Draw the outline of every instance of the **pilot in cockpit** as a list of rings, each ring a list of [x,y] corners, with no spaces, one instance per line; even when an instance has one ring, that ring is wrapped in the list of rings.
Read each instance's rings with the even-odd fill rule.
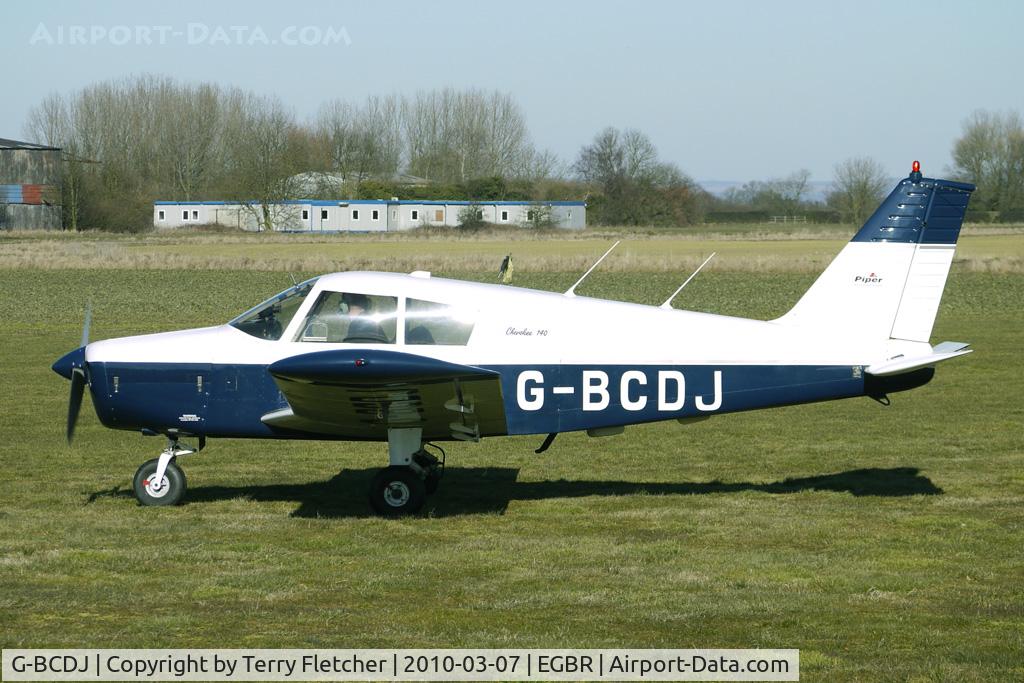
[[[348,319],[349,324],[342,343],[388,343],[388,339],[382,327],[373,317],[372,305],[367,295],[356,293],[344,293],[339,308],[340,312]]]

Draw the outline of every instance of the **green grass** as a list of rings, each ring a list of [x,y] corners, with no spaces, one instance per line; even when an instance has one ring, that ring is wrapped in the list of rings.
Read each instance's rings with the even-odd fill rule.
[[[381,444],[213,440],[206,451],[183,461],[190,487],[187,504],[173,509],[139,508],[129,493],[133,471],[163,447],[158,440],[102,428],[86,404],[74,447],[61,441],[68,386],[48,365],[77,344],[85,301],[94,302],[93,339],[221,322],[290,282],[281,272],[83,269],[0,269],[0,364],[5,376],[0,408],[0,644],[4,647],[800,647],[803,680],[1020,680],[1024,672],[1024,448],[1020,346],[1024,275],[953,271],[933,338],[972,341],[977,353],[942,366],[930,386],[894,397],[889,408],[861,399],[725,416],[685,428],[673,423],[629,428],[623,436],[598,439],[563,434],[545,455],[534,455],[539,438],[492,439],[448,448],[450,470],[423,518],[389,522],[368,516],[364,490],[386,457]],[[781,271],[704,273],[685,290],[677,306],[768,318],[787,309],[814,278],[814,273]],[[678,273],[643,271],[642,263],[633,271],[596,272],[580,293],[658,304],[678,285]],[[517,272],[516,284],[564,290],[577,272]],[[442,274],[491,280],[489,269]]]

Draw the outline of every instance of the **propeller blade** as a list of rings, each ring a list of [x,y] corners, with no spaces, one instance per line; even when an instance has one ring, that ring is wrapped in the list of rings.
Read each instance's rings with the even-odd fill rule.
[[[66,434],[67,441],[70,445],[72,441],[82,402],[86,383],[84,370],[76,367],[72,373],[70,394],[69,399]]]
[[[80,346],[84,346],[88,345],[91,322],[91,301],[86,307],[85,316],[82,333],[82,337]]]

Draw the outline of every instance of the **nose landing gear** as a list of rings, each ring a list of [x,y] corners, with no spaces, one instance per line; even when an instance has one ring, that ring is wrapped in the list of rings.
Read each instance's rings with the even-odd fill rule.
[[[196,453],[205,446],[205,437],[200,437],[198,448],[183,447],[179,445],[178,434],[168,435],[168,444],[158,457],[143,463],[137,470],[133,479],[133,491],[139,503],[145,506],[172,506],[180,502],[184,495],[187,487],[186,477],[176,462],[177,457]]]

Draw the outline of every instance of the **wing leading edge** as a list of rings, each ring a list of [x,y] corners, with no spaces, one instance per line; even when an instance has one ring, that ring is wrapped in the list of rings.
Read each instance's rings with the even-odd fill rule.
[[[347,349],[315,352],[283,359],[271,365],[269,371],[290,405],[262,416],[262,421],[269,426],[315,434],[342,436],[356,440],[386,440],[388,428],[421,427],[424,439],[446,439],[475,440],[482,436],[506,434],[507,430],[499,373],[487,369],[456,364],[414,354],[371,349],[351,350]]]

